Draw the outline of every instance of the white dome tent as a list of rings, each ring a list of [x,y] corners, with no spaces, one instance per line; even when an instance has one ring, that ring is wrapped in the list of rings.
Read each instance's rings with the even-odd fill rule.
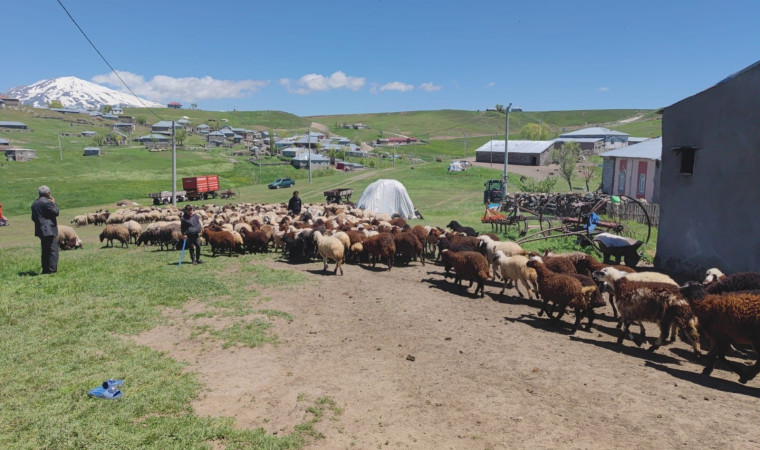
[[[407,219],[416,217],[415,209],[406,189],[403,184],[396,180],[386,179],[379,179],[368,186],[362,194],[357,204],[358,208],[372,211],[376,213],[385,213],[391,215],[397,215]]]

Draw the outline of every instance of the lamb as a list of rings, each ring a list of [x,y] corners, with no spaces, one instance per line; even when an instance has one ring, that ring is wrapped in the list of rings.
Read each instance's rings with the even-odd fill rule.
[[[517,243],[510,241],[497,241],[486,235],[482,235],[477,238],[478,240],[477,247],[480,252],[486,256],[488,260],[492,262],[492,266],[494,277],[495,279],[498,273],[495,261],[495,255],[496,251],[502,251],[505,256],[526,255],[526,251]]]
[[[654,344],[647,349],[653,351],[660,347],[667,338],[671,323],[675,323],[685,332],[687,340],[692,346],[696,357],[700,358],[701,352],[697,327],[697,320],[688,302],[681,297],[678,286],[657,282],[631,281],[625,273],[611,267],[607,267],[593,273],[594,279],[604,281],[613,286],[623,327],[616,343],[621,344],[627,335],[639,346],[644,337],[643,328],[638,341],[629,333],[629,326],[635,321],[644,321],[659,322],[660,328],[660,335]]]
[[[229,232],[222,230],[215,230],[211,228],[206,228],[202,234],[203,238],[208,242],[212,249],[212,255],[215,256],[217,251],[221,252],[228,251],[231,258],[232,252],[237,245],[236,238]]]
[[[428,247],[428,252],[433,251],[431,252],[435,253],[436,245],[440,236],[444,233],[440,228],[430,227],[427,234],[426,239],[426,247]]]
[[[527,263],[527,267],[535,269],[538,280],[538,290],[544,301],[539,316],[545,312],[557,324],[564,314],[567,306],[574,308],[576,317],[572,333],[576,333],[579,328],[583,317],[588,314],[589,320],[586,328],[589,332],[594,316],[593,310],[590,306],[590,296],[593,291],[592,287],[584,287],[579,280],[569,275],[551,271],[540,259],[531,258]],[[551,312],[546,309],[550,301],[560,309],[556,317],[551,317]]]
[[[134,243],[136,243],[139,236],[142,232],[141,225],[137,222],[133,220],[131,220],[124,222],[124,226],[129,230],[130,236]]]
[[[461,226],[457,221],[453,220],[446,226],[458,233],[463,233],[468,236],[478,237],[478,233],[473,229],[474,228]]]
[[[60,248],[64,250],[68,250],[78,248],[82,248],[82,242],[73,228],[63,225],[58,225],[58,230],[57,241]]]
[[[364,240],[362,244],[363,251],[372,258],[372,267],[374,267],[378,259],[385,261],[388,266],[389,272],[392,268],[393,262],[396,251],[395,243],[393,238],[390,233],[380,233]]]
[[[477,294],[480,290],[480,297],[484,297],[484,282],[491,278],[488,261],[481,253],[468,251],[462,252],[453,252],[445,248],[442,252],[442,259],[448,262],[453,266],[456,273],[454,283],[461,284],[461,279],[470,280],[470,287],[476,280],[477,284],[474,293]]]
[[[492,262],[496,264],[499,268],[499,272],[504,280],[504,286],[500,294],[503,294],[507,286],[507,281],[513,281],[519,296],[523,296],[519,288],[519,282],[522,282],[526,289],[528,298],[531,299],[531,290],[538,291],[537,276],[535,269],[527,267],[528,258],[522,255],[506,256],[502,250],[497,250],[494,255]]]
[[[701,329],[710,340],[711,345],[702,374],[708,376],[712,373],[715,361],[719,357],[729,365],[740,377],[739,382],[743,384],[752,379],[760,372],[760,356],[753,366],[746,366],[730,362],[725,357],[726,352],[731,344],[742,345],[751,344],[760,355],[760,293],[754,292],[732,292],[721,294],[710,294],[705,287],[695,282],[690,282],[680,289],[681,293],[691,306],[695,315],[698,317]]]
[[[343,242],[339,238],[332,236],[324,236],[321,232],[317,231],[312,235],[317,245],[318,252],[323,260],[323,269],[326,273],[328,266],[328,259],[333,259],[336,263],[334,274],[337,274],[339,269],[342,277],[343,271],[342,266],[345,259],[345,247]]]
[[[107,239],[106,247],[113,246],[113,240],[117,240],[124,246],[128,247],[129,242],[130,238],[129,230],[124,226],[119,224],[112,224],[104,226],[105,227],[99,236],[101,242]]]
[[[703,284],[705,284],[707,292],[711,294],[718,294],[730,292],[756,290],[760,290],[760,273],[754,272],[742,272],[726,276],[716,268],[708,270]]]
[[[588,276],[593,276],[593,272],[598,271],[611,265],[600,262],[591,256],[585,254],[582,256],[575,260],[574,263],[577,273]],[[618,318],[618,313],[614,301],[614,293],[612,289],[608,289],[609,293],[609,300],[613,310],[613,317]],[[629,267],[622,265],[614,265],[613,267],[627,273],[635,273],[635,270]],[[604,290],[605,282],[600,282],[599,290]]]

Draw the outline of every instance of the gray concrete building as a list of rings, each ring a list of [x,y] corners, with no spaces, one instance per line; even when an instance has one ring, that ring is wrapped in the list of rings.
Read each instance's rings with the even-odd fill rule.
[[[660,199],[661,211],[657,253],[654,264],[657,268],[690,275],[700,280],[707,268],[716,267],[726,273],[760,270],[760,192],[757,183],[760,166],[760,61],[729,77],[710,88],[664,109],[662,123],[663,136]]]
[[[531,165],[536,166],[549,164],[549,159],[550,151],[554,145],[554,141],[509,140],[509,147],[508,164],[525,165]],[[504,160],[504,140],[493,140],[484,144],[475,151],[477,162],[490,162],[503,164]]]

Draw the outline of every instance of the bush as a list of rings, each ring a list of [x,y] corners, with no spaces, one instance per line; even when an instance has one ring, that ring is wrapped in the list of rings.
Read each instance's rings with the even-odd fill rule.
[[[557,178],[553,176],[549,176],[543,180],[539,181],[533,178],[525,177],[521,178],[519,184],[520,188],[523,192],[540,193],[546,193],[553,192],[553,189],[557,182]]]

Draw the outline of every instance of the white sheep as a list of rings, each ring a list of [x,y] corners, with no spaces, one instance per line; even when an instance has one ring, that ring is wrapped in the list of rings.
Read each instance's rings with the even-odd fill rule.
[[[338,238],[331,236],[323,236],[321,232],[316,231],[311,234],[317,244],[318,254],[322,257],[324,265],[322,270],[327,271],[328,265],[327,259],[336,260],[335,275],[340,268],[341,275],[343,275],[342,265],[345,260],[345,248],[343,242]]]
[[[72,219],[71,223],[77,226],[84,226],[88,224],[89,220],[87,215],[77,215]]]
[[[67,250],[75,248],[82,248],[82,242],[73,228],[63,225],[58,225],[58,230],[57,241],[59,245],[62,249]]]
[[[507,286],[507,281],[513,281],[519,295],[522,296],[519,287],[519,282],[522,282],[527,291],[528,298],[531,299],[531,289],[538,293],[537,276],[536,270],[527,266],[528,258],[522,255],[506,256],[502,250],[496,250],[493,261],[499,268],[499,272],[504,280],[504,286],[500,294],[503,294]]]
[[[130,236],[134,243],[136,243],[139,236],[142,232],[142,228],[140,224],[134,220],[127,220],[123,225],[129,230]]]
[[[496,251],[501,250],[506,256],[525,255],[528,253],[518,244],[511,241],[495,241],[490,237],[486,235],[477,236],[479,243],[478,245],[479,249],[485,249],[487,259],[491,262],[494,279],[496,279],[498,272],[498,268],[494,258]]]

